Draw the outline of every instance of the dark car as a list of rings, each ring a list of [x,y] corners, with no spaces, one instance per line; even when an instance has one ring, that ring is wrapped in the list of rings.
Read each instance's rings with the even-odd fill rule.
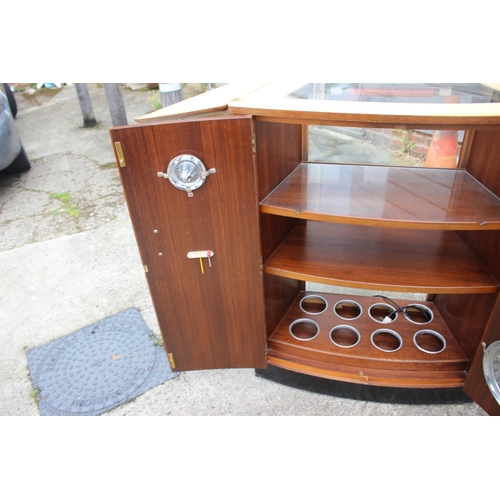
[[[0,84],[0,171],[10,174],[22,173],[30,169],[31,165],[21,142],[14,120],[17,110],[15,99],[10,89],[6,84]]]

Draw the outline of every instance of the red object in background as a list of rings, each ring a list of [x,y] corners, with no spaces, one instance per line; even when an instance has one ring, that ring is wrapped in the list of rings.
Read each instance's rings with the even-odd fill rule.
[[[446,168],[457,168],[458,142],[458,132],[455,130],[438,130],[434,132],[429,150],[424,165],[425,167]],[[451,95],[444,98],[442,102],[450,104],[455,103],[460,103],[460,95]]]
[[[424,165],[425,167],[446,168],[457,168],[458,136],[457,131],[438,130],[434,132],[429,150]]]

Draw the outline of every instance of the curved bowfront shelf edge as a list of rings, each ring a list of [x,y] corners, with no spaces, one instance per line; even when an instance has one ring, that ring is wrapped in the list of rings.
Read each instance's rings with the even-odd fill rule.
[[[500,230],[500,199],[464,170],[435,169],[412,167],[361,166],[311,163],[302,163],[260,203],[260,212],[265,213],[309,220],[356,225],[437,230]]]
[[[438,380],[430,375],[419,377],[415,372],[394,371],[367,369],[361,371],[357,367],[347,369],[333,365],[315,366],[309,359],[305,360],[294,356],[284,357],[281,351],[268,350],[268,364],[277,367],[306,375],[337,381],[392,388],[406,388],[410,389],[421,388],[462,388],[466,378],[466,371],[448,372],[447,377]]]
[[[359,381],[341,381],[315,374],[303,373],[300,366],[277,359],[272,358],[266,369],[259,369],[255,370],[256,375],[271,381],[299,389],[326,395],[357,400],[394,404],[409,404],[413,405],[430,404],[472,403],[472,401],[463,391],[463,386],[439,388],[432,387],[416,388],[406,388],[365,384]]]

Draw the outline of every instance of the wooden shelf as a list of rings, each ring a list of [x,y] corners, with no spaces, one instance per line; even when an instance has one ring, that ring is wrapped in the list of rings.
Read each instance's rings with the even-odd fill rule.
[[[441,230],[485,230],[500,229],[500,199],[488,190],[466,171],[462,170],[433,169],[413,167],[393,167],[308,164],[302,163],[260,203],[261,212],[278,215],[311,220],[349,224],[401,228],[412,228]]]
[[[412,292],[456,294],[469,293],[492,293],[498,290],[499,284],[485,269],[455,233],[451,231],[412,230],[332,224],[312,221],[300,221],[288,236],[265,263],[263,270],[267,273],[294,279],[355,288]]]
[[[455,387],[463,385],[468,360],[432,302],[421,302],[433,312],[433,321],[424,325],[413,324],[400,313],[392,323],[384,325],[373,320],[368,313],[369,306],[376,303],[386,303],[383,298],[338,295],[325,293],[301,292],[296,299],[268,341],[269,349],[270,363],[304,373],[339,380],[397,387]],[[446,342],[446,346],[443,352],[431,354],[419,350],[413,340],[415,333],[421,330],[431,330],[442,335]],[[385,352],[378,349],[373,345],[370,339],[372,333],[380,329],[388,329],[400,334],[402,341],[401,348],[393,352]],[[359,344],[350,347],[339,347],[332,342],[329,337],[330,330],[337,325],[347,325],[355,328],[360,334]],[[295,320],[306,318],[315,321],[319,327],[319,334],[311,340],[298,340],[289,333],[289,326]],[[327,310],[320,314],[313,315],[305,313],[299,307],[300,300],[307,295],[319,295],[327,300],[328,306]],[[334,304],[347,299],[355,301],[362,307],[362,313],[358,319],[339,318],[334,311]],[[397,299],[397,303],[403,307],[411,302]]]

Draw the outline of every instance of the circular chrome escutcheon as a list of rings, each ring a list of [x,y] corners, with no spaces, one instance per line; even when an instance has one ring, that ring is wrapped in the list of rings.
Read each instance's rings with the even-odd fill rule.
[[[414,334],[413,341],[416,347],[420,350],[425,353],[432,354],[437,354],[443,352],[446,348],[446,341],[444,337],[440,334],[432,330],[420,330]]]
[[[396,332],[392,330],[386,329],[378,329],[372,333],[370,339],[373,346],[381,351],[386,352],[394,352],[398,350],[402,347],[403,343],[402,337]]]
[[[167,170],[167,177],[176,188],[189,192],[199,188],[205,182],[206,176],[206,168],[200,159],[192,155],[179,155],[170,161]]]
[[[328,307],[328,303],[325,298],[319,295],[307,295],[300,300],[299,306],[301,310],[307,314],[314,315],[322,314]]]
[[[291,336],[300,341],[308,341],[313,339],[319,334],[320,328],[318,324],[314,321],[310,319],[297,319],[292,322],[289,326],[289,332]]]
[[[346,299],[338,301],[333,307],[333,311],[341,319],[349,321],[357,319],[361,316],[363,311],[361,305],[355,301]]]
[[[376,321],[374,322],[385,324],[394,322],[398,316],[396,308],[391,305],[383,303],[375,303],[370,306],[368,310],[368,314],[372,320]]]
[[[403,313],[406,319],[410,322],[414,324],[420,325],[427,324],[433,321],[434,317],[433,313],[430,308],[421,304],[409,304],[403,308]]]
[[[329,337],[332,343],[338,347],[343,348],[350,348],[356,346],[360,341],[361,337],[359,331],[355,328],[351,326],[347,325],[337,325],[330,330]]]

